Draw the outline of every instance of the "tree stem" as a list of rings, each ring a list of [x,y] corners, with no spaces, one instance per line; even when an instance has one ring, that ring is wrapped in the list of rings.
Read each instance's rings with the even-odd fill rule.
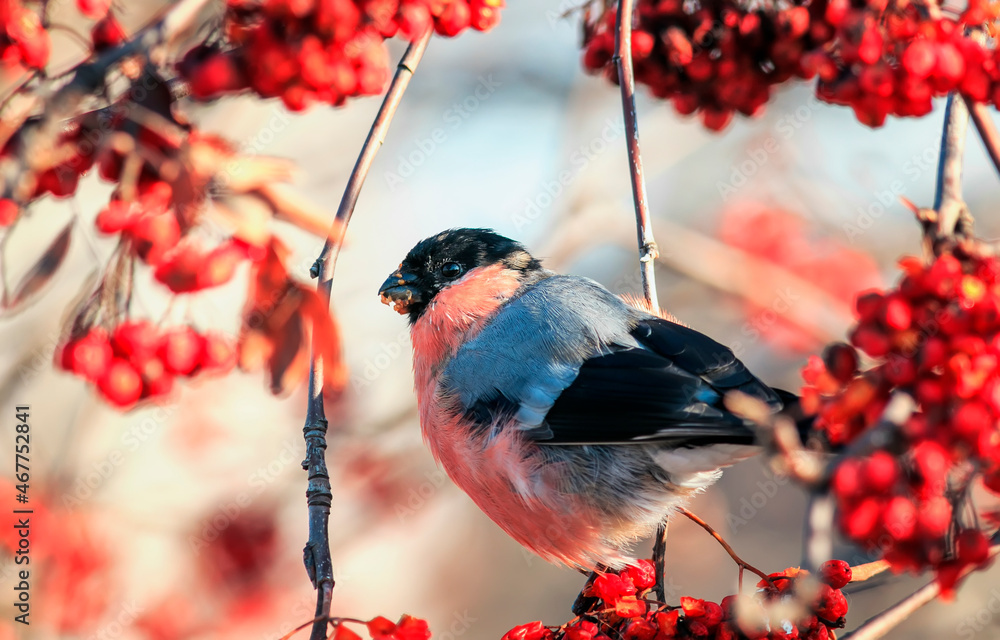
[[[332,500],[332,489],[326,462],[326,440],[327,424],[323,403],[323,363],[314,347],[309,382],[309,397],[306,421],[303,431],[306,444],[306,457],[302,464],[308,473],[307,499],[309,515],[309,539],[304,550],[304,563],[317,593],[315,619],[310,636],[310,640],[325,640],[328,625],[334,581],[329,538],[329,517]],[[311,275],[318,278],[317,289],[328,306],[330,302],[334,269],[341,246],[361,189],[373,160],[383,143],[390,124],[412,75],[425,50],[431,34],[429,29],[421,38],[411,44],[403,56],[349,179],[330,232],[319,257],[311,270]]]
[[[634,75],[631,50],[632,0],[620,0],[618,4],[615,42],[616,54],[614,58],[617,66],[621,94],[633,198],[635,211],[643,295],[650,308],[655,311],[659,309],[655,283],[655,261],[659,253],[653,235],[639,145],[639,135],[635,104]]]

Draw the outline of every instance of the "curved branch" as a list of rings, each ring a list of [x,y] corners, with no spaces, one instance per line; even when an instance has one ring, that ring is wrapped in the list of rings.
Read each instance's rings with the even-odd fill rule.
[[[992,119],[989,110],[985,104],[975,102],[966,97],[965,101],[973,122],[989,156],[999,174],[1000,172],[1000,133]]]
[[[615,43],[616,53],[614,58],[617,68],[621,93],[632,189],[635,211],[643,295],[650,308],[654,310],[659,310],[655,284],[655,261],[659,253],[653,234],[639,146],[639,135],[635,103],[634,76],[631,47],[632,0],[620,0],[618,5]]]
[[[745,568],[758,576],[768,583],[773,584],[772,580],[767,574],[740,558],[733,549],[716,530],[699,517],[688,510],[682,507],[679,512],[694,522],[710,534],[725,550],[733,560],[741,568],[740,579],[742,588],[742,572]]]
[[[956,98],[956,94],[950,94],[945,112],[934,205],[937,214],[935,223],[925,225],[925,246],[935,254],[941,244],[953,240],[956,232],[964,231],[961,224],[963,217],[969,216],[962,194],[962,183],[963,161],[969,117],[969,112],[964,101]]]
[[[303,431],[306,444],[306,457],[301,466],[309,473],[306,493],[309,515],[309,538],[303,553],[305,566],[317,593],[315,619],[310,636],[311,640],[325,640],[328,625],[334,581],[329,539],[329,517],[332,500],[332,491],[326,461],[326,441],[327,423],[323,403],[323,363],[314,347],[309,380],[309,397],[306,421]],[[365,179],[374,157],[384,141],[389,126],[411,77],[424,52],[431,34],[429,29],[421,38],[411,44],[403,56],[349,179],[336,216],[321,253],[311,270],[311,275],[319,279],[316,288],[328,306],[330,301],[334,268],[346,230]]]

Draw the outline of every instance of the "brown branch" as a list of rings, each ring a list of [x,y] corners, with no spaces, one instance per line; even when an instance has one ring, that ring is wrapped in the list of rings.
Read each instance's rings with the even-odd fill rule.
[[[658,525],[654,542],[652,559],[656,573],[656,579],[654,587],[659,601],[666,602],[665,575],[666,547],[666,543],[668,531],[668,522],[665,520]]]
[[[851,583],[864,582],[884,572],[890,568],[890,564],[885,560],[878,560],[872,562],[852,567],[852,576]]]
[[[617,66],[622,102],[632,189],[635,211],[643,294],[651,309],[659,309],[655,284],[655,261],[659,253],[653,235],[639,145],[639,133],[636,113],[633,64],[631,50],[632,0],[620,0],[618,5],[615,42],[616,53],[614,59]]]
[[[303,430],[306,443],[306,457],[302,464],[308,473],[307,500],[309,515],[309,538],[304,551],[304,562],[313,585],[317,590],[316,620],[311,631],[311,640],[325,640],[334,583],[329,538],[329,516],[332,499],[332,491],[326,461],[326,441],[327,423],[323,403],[323,363],[314,346],[309,381],[309,397],[306,420]],[[334,268],[346,230],[365,179],[374,157],[384,141],[389,126],[412,75],[423,54],[431,34],[429,29],[421,38],[411,44],[403,56],[349,179],[336,216],[320,256],[311,269],[312,276],[318,278],[317,289],[328,306],[330,301]]]
[[[969,216],[962,194],[962,182],[963,160],[969,116],[969,112],[964,101],[950,94],[945,111],[934,204],[934,209],[937,213],[936,223],[925,224],[925,251],[929,255],[934,255],[951,244],[957,232],[964,233],[962,222],[963,218]]]
[[[732,548],[716,530],[699,517],[683,507],[678,511],[697,524],[710,534],[726,551],[733,560],[741,569],[741,579],[742,577],[742,570],[748,570],[757,575],[770,584],[772,581],[767,574],[746,562],[739,557]]]
[[[985,104],[975,102],[964,96],[965,102],[977,131],[995,168],[1000,172],[1000,135],[995,124],[990,116],[989,110]]]

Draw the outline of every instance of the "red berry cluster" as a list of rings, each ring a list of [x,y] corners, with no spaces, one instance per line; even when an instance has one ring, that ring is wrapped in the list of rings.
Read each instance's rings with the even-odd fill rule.
[[[431,639],[431,633],[425,620],[407,615],[403,615],[396,623],[384,617],[380,616],[367,621],[366,628],[372,640],[427,640]],[[352,630],[341,621],[336,623],[336,629],[331,640],[361,640],[361,636]]]
[[[225,28],[229,50],[201,45],[188,53],[178,68],[190,83],[192,95],[203,99],[250,88],[264,98],[279,97],[290,110],[299,111],[316,101],[340,105],[349,97],[381,94],[389,77],[389,57],[383,41],[397,34],[414,41],[432,27],[437,34],[452,37],[471,27],[480,31],[487,31],[498,23],[504,0],[283,0],[264,2],[253,0],[229,0]]]
[[[671,99],[678,112],[687,115],[697,111],[704,125],[713,130],[722,130],[736,111],[748,116],[760,113],[770,96],[772,86],[793,78],[810,76],[803,62],[803,54],[820,48],[832,39],[833,31],[821,22],[826,0],[810,3],[794,2],[781,9],[747,10],[734,3],[722,1],[703,3],[694,9],[682,0],[640,0],[636,4],[636,26],[632,33],[632,52],[636,81],[647,85],[655,97]],[[589,28],[583,65],[594,72],[605,68],[612,80],[617,80],[616,70],[609,63],[614,53],[616,7],[612,7]]]
[[[767,640],[826,640],[832,636],[832,629],[844,627],[848,605],[841,589],[852,579],[850,566],[839,560],[828,561],[821,568],[818,581],[800,581],[808,572],[793,568],[772,575],[758,584],[759,591],[753,596],[728,596],[718,603],[685,596],[680,599],[680,606],[652,608],[642,597],[651,591],[655,582],[655,571],[652,562],[641,560],[633,567],[599,576],[584,594],[599,599],[599,603],[585,615],[560,627],[548,627],[539,621],[520,625],[505,633],[502,640],[609,640],[614,637],[629,640],[735,640],[740,639]],[[773,606],[793,599],[803,605],[797,609]]]
[[[201,334],[192,326],[178,326],[163,330],[147,321],[127,321],[117,326],[110,334],[103,329],[93,328],[83,335],[71,339],[61,347],[57,360],[58,366],[93,383],[108,402],[120,408],[131,408],[140,400],[162,397],[170,393],[175,377],[191,377],[203,373],[225,373],[235,365],[235,353],[232,341],[216,333]]]
[[[986,0],[971,0],[966,10],[958,20],[942,17],[928,17],[925,7],[909,3],[889,3],[885,0],[869,0],[865,4],[847,0],[829,0],[824,18],[827,24],[836,30],[837,48],[812,53],[810,63],[820,76],[816,95],[824,101],[852,107],[859,121],[871,127],[882,127],[887,116],[924,116],[932,110],[931,98],[957,91],[981,102],[993,100],[994,85],[1000,81],[995,54],[966,35],[966,26],[974,26],[997,17],[996,9]]]
[[[159,265],[171,249],[177,245],[182,235],[180,224],[171,203],[173,196],[173,189],[164,181],[146,182],[140,187],[137,199],[131,202],[113,198],[105,208],[98,214],[95,223],[99,231],[106,234],[121,234],[123,238],[129,240],[137,256],[150,265]]]
[[[920,116],[931,111],[931,98],[958,90],[979,101],[992,100],[1000,78],[994,54],[968,37],[963,28],[995,18],[998,10],[986,0],[973,0],[959,19],[928,15],[923,5],[885,0],[824,0],[761,5],[752,9],[729,0],[719,0],[694,6],[679,0],[639,0],[636,4],[637,21],[632,44],[636,80],[649,86],[654,96],[671,99],[677,111],[685,115],[697,112],[707,129],[722,130],[736,112],[750,116],[759,114],[770,96],[772,87],[794,78],[809,79],[818,75],[817,96],[824,101],[851,106],[861,122],[873,127],[882,126],[887,115]],[[591,71],[606,70],[613,81],[618,77],[608,64],[614,54],[615,6],[586,28],[584,66]]]
[[[43,26],[39,14],[35,11],[27,8],[19,0],[7,0],[0,15],[0,66],[20,65],[35,69],[42,69],[47,64],[51,49],[50,36]]]
[[[835,344],[828,347],[822,359],[814,356],[804,370],[803,408],[817,416],[816,426],[834,445],[846,444],[878,423],[892,392],[911,394],[921,408],[904,423],[889,451],[877,451],[862,459],[847,459],[836,469],[831,488],[840,505],[840,528],[854,541],[879,552],[899,570],[935,567],[947,587],[965,567],[981,565],[988,557],[988,541],[980,530],[962,525],[961,510],[946,490],[957,464],[970,463],[982,473],[986,488],[1000,494],[1000,260],[993,258],[958,257],[946,252],[928,265],[913,257],[900,261],[904,276],[895,290],[864,294],[857,299],[858,324],[850,334],[853,345]],[[856,347],[877,361],[877,365],[859,375]]]

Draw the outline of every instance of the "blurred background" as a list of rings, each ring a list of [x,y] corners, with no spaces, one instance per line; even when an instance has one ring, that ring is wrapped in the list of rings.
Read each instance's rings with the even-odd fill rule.
[[[640,291],[619,93],[608,83],[581,71],[578,17],[562,18],[572,1],[511,2],[494,32],[432,40],[364,187],[338,267],[333,296],[351,379],[341,399],[328,407],[333,505],[330,524],[335,575],[333,613],[360,618],[407,613],[428,619],[436,638],[496,638],[522,622],[563,623],[584,577],[533,558],[502,533],[439,471],[420,440],[405,319],[379,303],[377,287],[416,241],[450,226],[489,227],[522,241],[552,269],[592,277],[620,293]],[[90,175],[72,200],[39,202],[4,246],[8,277],[14,280],[77,210],[81,221],[67,261],[34,306],[0,320],[0,390],[4,460],[13,460],[13,406],[31,404],[33,443],[32,494],[49,507],[36,518],[32,626],[11,625],[14,566],[8,557],[0,562],[0,636],[42,638],[208,638],[277,639],[311,618],[315,599],[300,559],[307,532],[302,431],[306,390],[272,398],[262,375],[238,374],[184,386],[168,404],[120,414],[96,398],[84,382],[50,365],[68,304],[92,283],[114,246],[94,231],[92,219],[107,202],[111,187]],[[849,328],[854,292],[894,282],[896,259],[919,251],[919,228],[899,198],[932,205],[943,105],[921,120],[893,120],[877,131],[861,126],[848,109],[819,104],[806,84],[781,89],[758,120],[738,119],[720,136],[638,92],[642,150],[657,241],[663,254],[657,270],[660,304],[679,319],[728,345],[765,381],[795,391],[805,359]],[[198,127],[226,135],[247,153],[288,157],[300,166],[295,190],[333,213],[381,99],[355,99],[339,110],[320,105],[293,115],[277,101],[233,98],[184,108]],[[691,509],[718,529],[745,559],[771,572],[800,564],[804,494],[791,483],[752,460],[729,470],[717,485],[695,500]],[[1000,638],[1000,576],[996,569],[973,576],[953,604],[934,603],[915,614],[891,638]],[[718,600],[736,589],[737,569],[715,541],[686,520],[672,524],[668,544],[669,600],[688,595]],[[983,237],[1000,236],[993,208],[1000,186],[977,138],[969,138],[965,193]],[[186,317],[203,326],[236,332],[247,276],[241,271],[233,284],[192,297]],[[855,626],[928,579],[902,576],[851,594],[849,620]],[[322,241],[288,225],[278,231],[294,252],[295,275],[305,280]],[[140,276],[135,309],[156,320],[173,312],[148,274]],[[125,26],[140,26],[158,7],[144,2],[121,4]],[[71,37],[55,34],[56,62],[80,56]],[[838,546],[837,555],[854,563],[870,560],[858,549]]]

